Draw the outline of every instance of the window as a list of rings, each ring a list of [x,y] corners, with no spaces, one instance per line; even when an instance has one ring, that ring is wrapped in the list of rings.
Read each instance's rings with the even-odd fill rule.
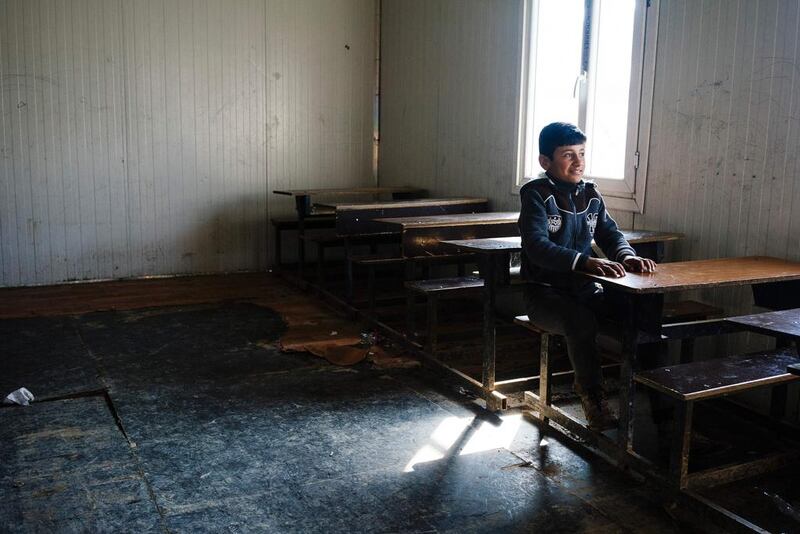
[[[655,42],[658,6],[649,0],[525,0],[521,97],[519,165],[517,186],[541,173],[538,161],[538,135],[543,126],[555,120],[578,124],[588,137],[586,178],[598,181],[610,207],[640,212],[643,206],[655,55]]]

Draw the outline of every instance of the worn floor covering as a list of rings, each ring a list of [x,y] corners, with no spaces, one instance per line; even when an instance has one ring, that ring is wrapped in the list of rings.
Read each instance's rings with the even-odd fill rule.
[[[305,353],[282,354],[274,345],[286,326],[278,312],[249,302],[226,302],[213,304],[92,313],[75,316],[0,321],[0,385],[8,391],[24,384],[42,399],[95,390],[106,391],[92,396],[0,409],[0,531],[7,532],[250,532],[673,532],[678,530],[660,506],[649,501],[649,487],[622,474],[558,435],[544,435],[520,413],[511,411],[498,420],[423,378],[417,370],[379,370],[365,363],[345,369]]]

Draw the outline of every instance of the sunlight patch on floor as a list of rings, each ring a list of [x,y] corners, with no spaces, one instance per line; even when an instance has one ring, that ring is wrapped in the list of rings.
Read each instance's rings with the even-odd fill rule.
[[[468,417],[448,417],[441,422],[431,435],[431,443],[425,445],[417,451],[405,467],[403,472],[412,472],[416,464],[424,463],[442,459],[458,443],[465,440],[459,447],[457,454],[463,455],[501,448],[508,448],[511,444],[519,429],[522,422],[522,415],[515,414],[501,417],[502,422],[499,426],[488,422],[482,422],[476,425],[475,419]]]

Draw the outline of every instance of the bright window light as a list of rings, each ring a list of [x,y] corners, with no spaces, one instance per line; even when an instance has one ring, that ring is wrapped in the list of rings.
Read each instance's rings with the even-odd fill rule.
[[[545,125],[555,121],[573,122],[585,131],[589,140],[587,146],[587,179],[630,180],[632,185],[637,163],[636,142],[641,87],[642,57],[646,0],[527,0],[527,34],[523,120],[524,152],[521,169],[525,178],[533,178],[541,172],[538,160],[538,134]]]
[[[531,73],[529,80],[529,110],[534,111],[527,114],[528,139],[534,140],[534,147],[526,152],[526,169],[531,169],[531,172],[526,171],[526,176],[532,176],[538,173],[538,156],[538,132],[549,123],[557,121],[571,122],[577,124],[579,120],[579,103],[575,92],[576,84],[581,68],[584,0],[535,1],[536,13],[533,18],[540,21],[532,37],[536,45],[531,47],[532,52]]]
[[[590,176],[614,179],[623,179],[625,175],[625,158],[630,96],[631,62],[623,59],[632,57],[632,53],[635,7],[635,0],[614,0],[597,2],[592,60],[589,68],[586,131],[591,133],[587,147],[588,172]]]

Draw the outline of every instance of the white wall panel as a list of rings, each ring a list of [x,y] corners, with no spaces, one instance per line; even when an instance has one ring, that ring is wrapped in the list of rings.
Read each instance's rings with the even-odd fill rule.
[[[112,210],[111,194],[125,182],[121,130],[124,113],[118,91],[121,65],[120,3],[84,0],[67,3],[50,1],[0,2],[0,81],[2,116],[0,120],[3,164],[0,168],[2,276],[2,285],[18,285],[50,281],[114,276],[115,266],[126,264],[125,253],[114,249],[114,228],[124,228],[125,209]]]
[[[266,141],[263,114],[265,95],[265,3],[258,1],[138,1],[124,3],[126,96],[128,172],[127,191],[131,208],[127,239],[131,252],[131,275],[210,272],[261,268],[265,265],[267,176],[263,158],[255,157]]]
[[[300,189],[312,186],[339,187],[356,185],[367,186],[375,184],[372,169],[373,104],[375,60],[375,5],[373,0],[328,0],[323,2],[311,0],[269,0],[267,4],[267,150],[268,174],[271,178],[270,189]],[[283,216],[294,212],[294,201],[290,197],[269,195],[271,213]]]
[[[800,216],[797,191],[798,139],[798,34],[800,15],[797,2],[769,0],[753,1],[706,0],[662,3],[660,37],[654,114],[658,116],[652,135],[653,158],[648,172],[648,199],[644,215],[636,219],[641,227],[663,227],[686,233],[688,239],[676,245],[676,257],[686,259],[765,254],[796,260],[800,259],[798,247]],[[708,292],[703,297],[720,303],[732,311],[749,311],[752,301],[749,291],[745,290]]]
[[[0,0],[0,285],[13,286],[76,280],[266,268],[268,260],[268,216],[292,211],[293,205],[270,194],[273,188],[372,184],[371,153],[375,5],[373,0],[69,0]]]
[[[496,209],[517,209],[519,199],[510,193],[515,170],[517,101],[519,86],[520,34],[521,1],[491,0],[387,0],[382,3],[381,128],[380,181],[382,185],[407,184],[427,187],[433,194],[488,196]]]

